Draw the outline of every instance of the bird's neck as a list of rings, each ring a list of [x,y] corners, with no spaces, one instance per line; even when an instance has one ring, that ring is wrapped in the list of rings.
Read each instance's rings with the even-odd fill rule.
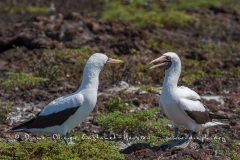
[[[180,76],[181,70],[181,65],[180,63],[175,66],[170,67],[169,69],[165,71],[165,75],[163,85],[163,92],[164,90],[168,91],[175,90],[173,89],[177,88],[178,81]]]
[[[80,91],[85,90],[93,92],[91,91],[93,91],[97,92],[99,84],[99,76],[100,70],[96,69],[97,70],[92,69],[84,68],[83,76],[81,85],[77,91],[77,92]]]

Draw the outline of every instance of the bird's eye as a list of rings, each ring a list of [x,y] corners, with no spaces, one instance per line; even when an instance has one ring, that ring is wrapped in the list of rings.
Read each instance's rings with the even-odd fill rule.
[[[171,60],[171,57],[167,56],[166,59],[167,60]]]

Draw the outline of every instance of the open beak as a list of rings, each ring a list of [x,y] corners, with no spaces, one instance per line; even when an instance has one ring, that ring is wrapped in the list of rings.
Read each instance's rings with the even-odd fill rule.
[[[159,67],[163,66],[162,67],[169,65],[168,64],[170,63],[168,62],[167,61],[165,56],[162,56],[158,58],[154,60],[153,60],[148,64],[150,64],[158,62],[162,62],[164,63],[157,64],[149,68],[151,69]]]
[[[107,63],[111,64],[122,63],[124,62],[121,60],[109,58],[107,62]]]

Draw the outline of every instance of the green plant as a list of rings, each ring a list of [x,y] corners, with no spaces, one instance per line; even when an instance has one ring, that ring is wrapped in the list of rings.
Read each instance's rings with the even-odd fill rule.
[[[175,10],[188,10],[186,9],[197,10],[203,8],[207,8],[213,6],[219,6],[223,5],[224,0],[216,0],[212,1],[204,0],[199,1],[185,0],[179,0],[175,1],[170,1],[166,3],[165,4],[168,9]]]
[[[149,85],[141,85],[140,88],[141,91],[146,91],[152,93],[158,93],[161,91],[157,88],[153,87]]]
[[[122,100],[120,96],[115,96],[117,97],[111,97],[108,101],[106,105],[106,109],[111,112],[118,110],[125,110],[129,108],[130,106],[130,105],[126,103]]]
[[[182,71],[183,75],[184,75],[181,79],[182,82],[186,84],[192,84],[198,79],[202,79],[206,77],[207,75],[207,73],[202,70],[194,69],[190,70],[192,71]]]
[[[63,49],[45,50],[43,54],[42,53],[41,61],[37,63],[39,64],[35,66],[33,72],[36,72],[37,74],[38,75],[49,78],[51,80],[63,81],[65,79],[69,77],[77,79],[81,79],[83,71],[84,66],[87,60],[90,56],[90,55],[98,50],[95,46],[92,48],[88,45],[78,49]]]
[[[124,3],[119,0],[116,1],[110,1],[105,5],[104,10],[102,16],[103,19],[110,20],[122,20],[126,21],[131,22],[132,26],[135,27],[144,27],[142,28],[151,27],[176,28],[184,26],[187,26],[191,24],[195,24],[198,20],[197,18],[189,15],[181,11],[169,10],[163,10],[162,7],[162,3],[155,1],[148,3],[147,2],[134,0],[127,3]]]
[[[164,28],[173,28],[186,27],[190,25],[198,26],[197,25],[199,24],[199,20],[195,17],[188,15],[184,12],[169,10],[170,11],[163,12],[162,16],[160,20],[160,24],[161,22]]]
[[[78,133],[74,133],[73,140],[76,144],[71,146],[66,146],[65,143],[60,143],[63,141],[55,141],[46,139],[42,140],[39,140],[35,142],[24,141],[19,143],[20,142],[10,142],[8,143],[0,141],[0,152],[1,158],[6,159],[27,159],[25,160],[32,159],[75,159],[80,160],[87,159],[91,160],[102,159],[109,159],[107,160],[116,159],[120,159],[118,160],[124,159],[124,156],[119,153],[115,148],[117,143],[112,143],[98,139],[84,138],[82,134]]]
[[[128,74],[129,81],[130,79],[131,81],[131,83],[141,82],[144,83],[149,83],[151,80],[151,70],[149,70],[147,65],[146,64],[147,62],[143,60],[141,60],[141,56],[139,55],[133,55],[133,56],[127,67],[130,74]]]
[[[229,157],[234,160],[239,160],[240,157],[238,153],[239,153],[240,149],[237,144],[235,140],[228,136],[229,137],[224,137],[225,141],[223,143],[220,138],[216,137],[215,139],[215,136],[212,140],[213,146],[218,150],[218,154],[219,154],[223,157]]]
[[[130,50],[130,54],[135,54],[139,55],[140,53],[140,51],[138,51],[134,48],[131,48]]]
[[[7,3],[9,4],[0,5],[0,10],[3,11],[10,13],[17,13],[21,12],[33,14],[46,14],[51,12],[50,8],[46,7],[34,6],[28,5],[18,4],[20,5],[11,4]]]
[[[233,109],[233,113],[234,112],[239,115],[240,115],[240,107],[237,107]]]
[[[164,125],[171,123],[169,120],[165,119],[158,119],[157,116],[157,112],[159,111],[159,107],[156,108],[154,108],[147,110],[143,110],[135,112],[128,113],[124,113],[117,111],[102,115],[96,118],[96,122],[102,127],[102,131],[105,132],[113,132],[117,134],[123,134],[124,132],[130,134],[130,135],[141,136],[145,135],[154,134],[155,136],[159,136],[163,137],[168,136],[172,133],[166,129]]]
[[[175,50],[173,46],[165,42],[160,42],[162,41],[154,39],[150,39],[146,41],[145,46],[150,49],[153,50],[160,50],[158,49],[169,51],[173,51]]]
[[[3,81],[2,84],[5,88],[12,88],[17,87],[21,88],[32,87],[41,83],[49,81],[49,79],[47,78],[37,77],[30,73],[19,72],[21,73],[8,72],[7,75],[7,80]]]
[[[12,111],[12,108],[9,101],[4,101],[6,102],[0,102],[0,111],[1,109],[0,116],[0,122],[4,122],[7,118],[8,114]]]
[[[240,159],[240,155],[238,153],[240,152],[237,150],[240,150],[238,146],[238,145],[235,140],[230,137],[226,137],[226,141],[228,142],[229,152],[225,152],[225,154],[223,155],[230,157],[234,160]]]
[[[215,79],[220,79],[225,80],[229,78],[229,77],[236,78],[240,77],[240,67],[231,67],[230,70],[231,71],[230,73],[228,69],[223,69],[215,68],[214,63],[211,62],[213,61],[201,61],[189,59],[187,59],[183,57],[181,57],[182,64],[184,64],[183,67],[180,79],[180,82],[182,82],[186,84],[192,84],[197,80],[202,80],[210,78]]]

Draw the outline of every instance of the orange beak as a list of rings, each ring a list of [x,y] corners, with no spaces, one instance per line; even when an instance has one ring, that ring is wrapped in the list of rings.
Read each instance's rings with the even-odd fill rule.
[[[123,61],[121,60],[109,58],[107,62],[107,63],[112,64],[123,63]]]

